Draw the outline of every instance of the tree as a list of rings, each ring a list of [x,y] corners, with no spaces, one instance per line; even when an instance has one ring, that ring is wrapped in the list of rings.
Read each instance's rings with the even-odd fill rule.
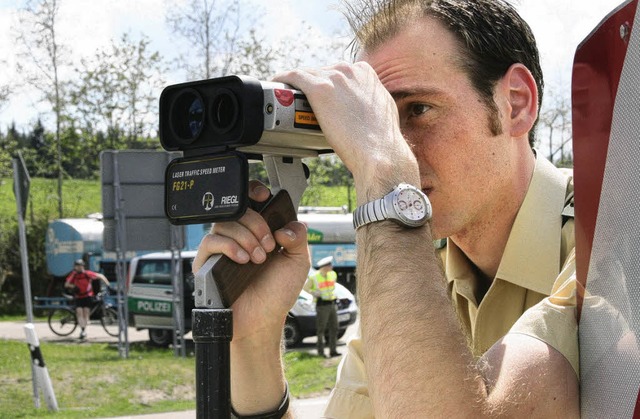
[[[0,86],[0,110],[4,109],[3,108],[9,100],[9,98],[11,91],[9,86],[5,86],[4,85]]]
[[[0,133],[0,178],[11,178],[13,175],[13,170],[12,161],[16,152],[25,141],[24,135],[18,132],[14,121],[8,128],[5,136]]]
[[[92,135],[96,135],[99,130],[105,131],[108,147],[112,149],[133,148],[143,142],[141,138],[153,131],[157,124],[156,112],[158,92],[164,83],[162,75],[165,70],[165,65],[159,53],[147,50],[150,42],[145,35],[137,42],[131,39],[130,35],[124,33],[117,43],[113,41],[109,48],[98,51],[92,59],[82,59],[80,67],[76,68],[76,81],[72,83],[70,96],[75,112],[80,120],[84,130]]]
[[[265,79],[274,74],[274,63],[276,58],[282,55],[282,53],[269,45],[263,39],[259,39],[255,29],[250,29],[248,39],[239,40],[238,47],[238,53],[233,60],[229,64],[229,74],[238,74],[249,75],[260,79]]]
[[[121,90],[119,86],[121,77],[115,70],[111,61],[111,53],[106,51],[98,51],[93,60],[81,59],[80,66],[75,69],[76,76],[70,86],[70,99],[76,122],[85,133],[93,135],[99,132],[106,132],[105,143],[109,149],[116,149],[121,148],[121,135],[123,122],[124,105],[119,97]]]
[[[538,133],[546,136],[548,147],[548,159],[559,166],[571,166],[573,161],[572,151],[569,147],[572,137],[572,120],[570,99],[565,95],[555,90],[549,89],[545,95],[545,103],[540,114]]]
[[[38,89],[43,95],[45,101],[50,105],[55,116],[55,134],[56,158],[58,181],[58,216],[63,217],[62,186],[63,178],[61,133],[65,102],[64,97],[63,84],[60,78],[61,68],[67,64],[63,46],[58,39],[57,20],[60,0],[42,0],[38,1],[28,0],[25,6],[20,12],[20,26],[17,41],[23,50],[21,55],[34,65],[28,67],[18,63],[18,72],[24,75],[28,83]]]
[[[33,126],[30,131],[23,134],[19,146],[28,170],[31,176],[35,177],[56,178],[58,174],[58,170],[56,158],[55,137],[53,133],[46,131],[39,119]],[[62,153],[64,156],[64,148]]]
[[[346,199],[349,212],[352,211],[352,203],[353,179],[352,175],[341,160],[334,154],[323,155],[318,158],[309,159],[305,159],[305,163],[309,168],[310,175],[309,180],[309,191],[305,194],[312,195],[317,192],[319,186],[327,187],[328,186],[346,186],[347,190],[347,195]]]
[[[123,34],[119,45],[114,47],[114,54],[119,60],[117,69],[122,76],[122,94],[125,104],[128,121],[127,131],[128,135],[127,145],[130,147],[138,137],[149,133],[157,124],[156,112],[158,93],[164,82],[161,75],[164,71],[164,64],[159,53],[147,51],[150,41],[145,35],[135,44],[127,34]],[[148,116],[155,116],[151,121]]]
[[[0,86],[0,109],[2,109],[5,105],[8,102],[10,93],[9,86]]]
[[[12,91],[11,87],[8,85],[4,85],[0,84],[0,111],[2,111],[3,107],[8,103],[10,95],[11,95]],[[5,67],[7,66],[7,62],[4,60],[0,60],[0,66]]]
[[[166,21],[173,33],[183,38],[189,45],[188,54],[179,56],[180,67],[187,71],[187,77],[197,79],[205,79],[227,74],[237,50],[240,29],[241,13],[239,0],[190,0],[186,7],[182,7],[175,3],[169,9],[174,10],[167,15]],[[246,16],[243,16],[242,21],[247,21]]]

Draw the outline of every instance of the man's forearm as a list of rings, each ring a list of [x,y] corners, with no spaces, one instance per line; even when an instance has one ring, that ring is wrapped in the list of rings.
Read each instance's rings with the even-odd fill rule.
[[[282,345],[279,339],[266,339],[260,342],[254,341],[231,342],[231,389],[232,403],[236,412],[240,414],[252,414],[275,411],[280,404],[285,392],[285,379],[282,361]]]
[[[434,251],[429,227],[407,230],[388,221],[358,230],[358,287],[364,355],[372,401],[378,417],[417,417],[430,411],[437,416],[464,416],[464,408],[478,413],[476,402],[481,399],[484,390],[481,380],[472,367],[473,360],[451,305],[439,260]]]

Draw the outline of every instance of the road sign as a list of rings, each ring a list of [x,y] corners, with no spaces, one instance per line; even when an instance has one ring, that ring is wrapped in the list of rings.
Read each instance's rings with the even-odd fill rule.
[[[26,211],[29,196],[30,182],[30,178],[24,161],[20,152],[18,152],[18,156],[13,159],[14,181],[14,193],[19,212],[24,219]]]
[[[127,150],[123,151],[105,151],[101,153],[102,201],[104,222],[103,243],[105,250],[116,251],[117,245],[116,234],[118,211],[122,211],[126,220],[125,236],[127,251],[152,251],[167,250],[176,245],[181,250],[184,246],[183,233],[179,234],[179,243],[171,243],[171,225],[167,219],[164,210],[164,180],[165,168],[171,159],[177,157],[177,153]]]

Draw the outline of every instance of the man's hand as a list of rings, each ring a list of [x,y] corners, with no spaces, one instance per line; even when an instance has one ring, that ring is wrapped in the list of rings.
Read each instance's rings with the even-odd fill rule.
[[[382,84],[372,67],[363,61],[354,64],[342,63],[318,69],[296,70],[278,75],[274,80],[292,85],[304,92],[312,107],[327,141],[353,175],[359,201],[369,201],[372,197],[378,198],[391,191],[396,184],[403,182],[420,185],[417,162],[409,146],[406,142],[400,130],[398,110],[392,97]]]
[[[64,287],[69,291],[67,292],[69,292],[74,295],[78,293],[79,292],[79,288],[76,286],[72,284]]]

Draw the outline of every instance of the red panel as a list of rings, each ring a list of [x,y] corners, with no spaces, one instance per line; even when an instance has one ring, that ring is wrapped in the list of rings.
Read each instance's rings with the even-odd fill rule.
[[[623,41],[620,28],[624,25],[631,31],[638,0],[634,0],[609,17],[579,46],[575,55],[573,72],[572,89],[573,142],[574,164],[577,277],[583,289],[585,288],[595,229],[598,209],[611,128],[614,105],[628,43],[628,37]]]

